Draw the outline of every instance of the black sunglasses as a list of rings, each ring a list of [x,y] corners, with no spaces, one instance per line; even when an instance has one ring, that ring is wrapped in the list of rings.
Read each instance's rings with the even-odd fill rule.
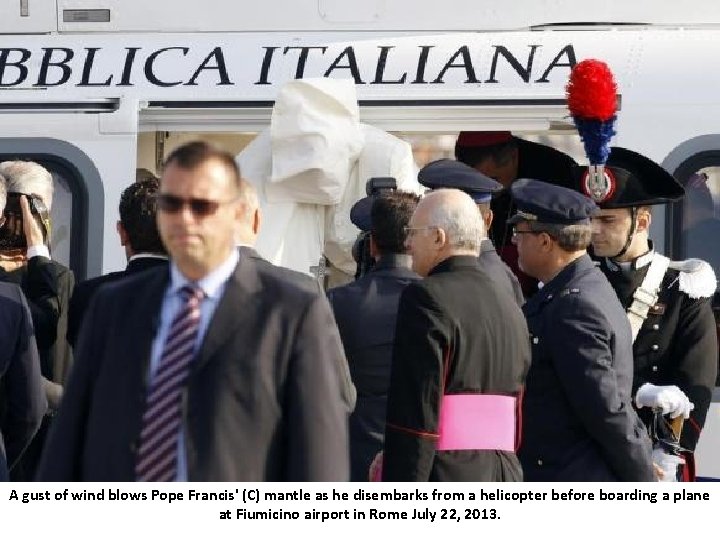
[[[157,209],[167,213],[178,213],[187,205],[192,213],[197,216],[208,216],[214,214],[221,205],[232,203],[238,199],[224,201],[196,198],[183,198],[167,194],[156,194]]]

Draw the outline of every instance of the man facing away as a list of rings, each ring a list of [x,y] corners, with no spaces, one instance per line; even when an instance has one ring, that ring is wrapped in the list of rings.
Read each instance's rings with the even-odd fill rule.
[[[348,416],[353,405],[340,338],[325,296],[289,281],[275,267],[241,255],[236,247],[238,224],[250,218],[241,197],[243,182],[232,156],[201,142],[190,142],[175,149],[166,160],[158,197],[158,226],[171,260],[170,268],[157,268],[101,288],[92,302],[77,343],[77,363],[41,465],[39,480],[140,481],[294,481],[345,480],[349,479]]]
[[[100,286],[159,265],[167,265],[166,251],[159,234],[156,219],[156,198],[159,188],[159,179],[151,177],[134,182],[123,191],[119,206],[120,219],[117,223],[117,231],[127,258],[127,265],[124,270],[87,280],[77,285],[74,290],[69,306],[67,340],[74,347],[83,317],[93,296]]]
[[[520,309],[510,296],[499,291],[491,278],[478,267],[479,240],[484,234],[482,220],[472,199],[460,190],[442,189],[430,193],[421,200],[410,221],[407,244],[413,259],[413,269],[426,279],[408,285],[402,294],[398,311],[387,411],[383,475],[384,481],[510,481],[522,479],[522,472],[515,453],[517,401],[530,359],[527,327]]]
[[[455,155],[457,160],[498,181],[504,188],[491,202],[494,219],[488,233],[501,258],[517,274],[526,299],[537,291],[537,282],[518,269],[516,249],[511,241],[510,226],[506,223],[513,211],[509,188],[514,181],[521,178],[532,178],[568,187],[572,184],[573,167],[577,164],[572,158],[564,153],[551,147],[514,136],[508,131],[464,131],[459,134],[455,148]]]
[[[523,407],[523,441],[519,453],[526,481],[654,481],[650,439],[631,405],[632,363],[630,327],[614,292],[605,278],[586,253],[591,234],[590,218],[597,209],[590,199],[572,190],[538,181],[523,179],[514,183],[511,190],[518,212],[510,221],[515,225],[513,239],[517,245],[521,269],[545,284],[523,307],[531,336],[532,362],[527,378]]]
[[[393,192],[387,194],[362,200],[353,209],[366,202],[370,210],[368,218],[369,228],[370,255],[375,259],[375,264],[369,272],[354,282],[328,291],[328,297],[333,309],[349,364],[351,376],[357,392],[357,405],[350,419],[351,481],[367,481],[371,461],[382,448],[384,439],[387,397],[398,306],[401,292],[409,284],[421,278],[411,270],[412,260],[405,247],[406,230],[411,216],[417,205],[418,196],[410,193]]]
[[[653,409],[673,418],[682,417],[689,419],[683,425],[679,443],[688,466],[683,471],[686,479],[695,478],[692,453],[698,442],[712,398],[718,369],[718,349],[716,329],[711,303],[716,287],[716,278],[710,265],[701,260],[672,261],[660,254],[649,239],[652,206],[680,199],[684,193],[682,186],[663,168],[644,156],[620,147],[613,147],[606,168],[605,185],[589,185],[585,171],[579,170],[579,188],[594,197],[601,209],[594,219],[592,242],[594,254],[600,260],[600,267],[615,291],[633,327],[633,345],[634,367],[633,391],[640,416],[649,427],[655,422]]]
[[[493,195],[501,192],[503,186],[475,169],[458,161],[443,159],[429,163],[421,169],[418,175],[419,182],[424,186],[432,189],[447,188],[459,189],[469,195],[476,204],[482,218],[486,234],[482,237],[478,261],[482,269],[521,306],[524,302],[524,295],[518,279],[509,267],[502,260],[499,256],[492,241],[487,234],[494,220],[494,214],[491,208],[491,202]]]

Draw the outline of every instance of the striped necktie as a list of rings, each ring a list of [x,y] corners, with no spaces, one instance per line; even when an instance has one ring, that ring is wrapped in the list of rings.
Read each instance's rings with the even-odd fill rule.
[[[200,320],[200,306],[204,293],[199,287],[187,285],[179,290],[182,303],[171,324],[156,371],[152,379],[143,417],[135,469],[137,481],[174,481],[177,473],[177,440],[182,420],[181,402],[182,394],[189,373]]]

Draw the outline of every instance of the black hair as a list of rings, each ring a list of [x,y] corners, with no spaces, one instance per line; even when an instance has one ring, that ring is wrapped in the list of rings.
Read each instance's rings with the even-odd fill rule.
[[[414,193],[400,192],[391,192],[383,196],[376,198],[371,208],[371,232],[374,243],[381,255],[386,254],[400,254],[405,253],[405,246],[406,234],[405,230],[418,203],[420,197]]]
[[[119,210],[121,224],[128,236],[128,240],[132,249],[136,253],[157,253],[164,254],[166,251],[159,234],[156,222],[156,202],[155,197],[159,190],[159,182],[157,178],[149,178],[145,180],[134,182],[123,191],[120,201]]]
[[[163,165],[163,170],[172,165],[176,165],[181,168],[187,170],[194,170],[209,161],[216,161],[222,164],[230,174],[234,182],[234,186],[240,190],[241,184],[241,176],[239,168],[234,158],[230,153],[220,149],[204,141],[193,141],[184,144],[174,149],[168,156]]]

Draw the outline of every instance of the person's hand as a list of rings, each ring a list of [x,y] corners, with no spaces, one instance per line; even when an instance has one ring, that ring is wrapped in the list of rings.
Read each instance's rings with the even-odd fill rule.
[[[635,401],[638,408],[647,407],[661,410],[663,415],[670,415],[671,419],[681,416],[686,419],[690,417],[690,412],[694,409],[694,405],[685,394],[676,386],[656,386],[650,383],[646,383],[638,389],[635,397]]]
[[[380,482],[382,479],[383,457],[383,451],[381,451],[376,454],[369,468],[369,478],[368,478],[370,482]]]
[[[4,250],[0,253],[0,267],[6,271],[11,272],[21,267],[27,263],[26,253],[25,249],[10,249]]]
[[[23,218],[23,228],[26,239],[27,247],[34,246],[44,245],[44,236],[42,228],[37,222],[30,209],[29,202],[26,195],[21,195],[20,202]]]
[[[656,475],[659,481],[666,482],[672,482],[677,481],[677,477],[678,467],[684,464],[684,459],[680,456],[670,454],[659,448],[654,448],[652,454],[652,459]]]

